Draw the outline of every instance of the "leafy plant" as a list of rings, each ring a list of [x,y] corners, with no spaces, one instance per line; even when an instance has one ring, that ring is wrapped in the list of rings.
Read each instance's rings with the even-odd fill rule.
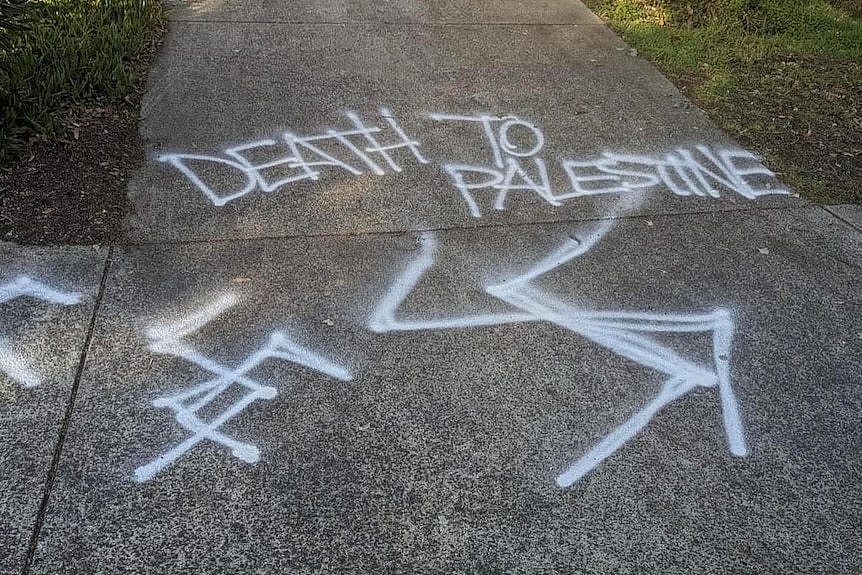
[[[11,47],[11,35],[26,29],[28,11],[27,10],[27,0],[0,0],[0,52],[7,52]]]
[[[164,23],[164,12],[159,0],[0,0],[0,104],[0,164],[16,155],[28,138],[34,135],[59,136],[64,131],[63,115],[71,106],[95,101],[114,100],[125,96],[135,83],[137,76],[137,60],[152,44],[157,29]]]

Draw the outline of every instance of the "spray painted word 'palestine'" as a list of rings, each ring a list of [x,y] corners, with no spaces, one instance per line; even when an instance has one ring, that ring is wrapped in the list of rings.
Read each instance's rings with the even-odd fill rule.
[[[560,164],[568,178],[571,189],[557,193],[552,189],[546,164],[540,154],[545,142],[543,132],[533,124],[514,116],[499,117],[486,115],[467,116],[443,114],[430,114],[431,119],[443,122],[465,122],[477,125],[481,130],[491,151],[490,163],[481,165],[454,163],[445,163],[444,168],[466,203],[473,217],[483,216],[475,196],[475,191],[488,190],[493,194],[493,208],[504,211],[508,194],[513,191],[533,193],[549,204],[559,207],[566,200],[599,194],[642,192],[661,186],[680,196],[720,197],[722,188],[752,200],[766,194],[786,194],[772,172],[760,164],[754,155],[744,150],[715,150],[703,145],[679,149],[655,156],[636,155],[606,152],[597,158],[586,160],[563,159]]]
[[[568,189],[554,190],[550,181],[547,164],[541,156],[545,141],[544,133],[531,122],[512,116],[434,114],[427,116],[435,122],[457,122],[475,126],[483,137],[489,156],[487,162],[481,164],[446,161],[440,163],[463,198],[472,216],[478,218],[483,215],[476,194],[483,191],[491,192],[493,209],[504,211],[510,192],[534,194],[549,205],[560,206],[566,201],[581,197],[613,193],[642,193],[662,186],[677,196],[719,197],[724,190],[750,199],[769,194],[787,194],[770,170],[761,165],[756,156],[742,149],[716,149],[701,145],[682,147],[659,154],[645,155],[606,152],[595,158],[561,160],[560,165],[569,183]],[[302,137],[287,131],[277,139],[260,140],[226,148],[223,156],[177,153],[163,154],[158,160],[169,163],[182,173],[215,205],[221,206],[255,191],[271,192],[293,183],[307,180],[316,181],[321,177],[321,169],[338,170],[357,176],[368,173],[378,176],[403,170],[392,155],[399,150],[402,156],[423,164],[430,163],[420,151],[420,143],[406,134],[388,109],[380,108],[380,125],[368,125],[354,112],[345,113],[350,126],[340,130],[329,129],[319,134]],[[238,175],[243,187],[238,188],[215,175],[220,168]]]

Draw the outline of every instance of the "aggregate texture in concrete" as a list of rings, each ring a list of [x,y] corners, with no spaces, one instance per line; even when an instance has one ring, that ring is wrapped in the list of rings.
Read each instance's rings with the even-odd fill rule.
[[[813,207],[782,186],[577,1],[347,2],[175,1],[170,31],[150,77],[141,126],[149,159],[131,181],[127,244],[110,248],[0,248],[0,280],[26,274],[81,297],[74,306],[21,298],[0,304],[1,333],[44,378],[42,386],[24,389],[1,348],[0,498],[3,520],[1,574],[442,573],[856,573],[862,553],[862,425],[862,235],[853,206]],[[300,171],[291,146],[300,146],[319,175],[273,185]],[[488,123],[451,121],[439,114],[492,116]],[[356,119],[375,132],[348,135]],[[695,157],[712,173],[691,171]]]
[[[0,573],[19,573],[24,565],[54,459],[72,396],[75,378],[81,359],[81,353],[93,315],[93,310],[107,253],[106,249],[88,248],[27,248],[0,242],[0,423]]]

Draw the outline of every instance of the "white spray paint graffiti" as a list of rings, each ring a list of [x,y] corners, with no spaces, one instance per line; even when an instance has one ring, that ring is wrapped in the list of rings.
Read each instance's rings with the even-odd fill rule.
[[[444,122],[469,122],[480,126],[491,152],[490,165],[445,164],[445,168],[474,218],[483,215],[475,195],[478,190],[492,190],[494,209],[503,211],[511,191],[529,191],[554,207],[571,198],[612,193],[622,196],[613,211],[585,239],[568,241],[525,273],[502,283],[485,287],[486,292],[514,308],[513,312],[426,319],[398,319],[395,313],[434,262],[436,245],[433,235],[424,234],[420,255],[408,264],[375,309],[367,325],[374,332],[435,329],[455,329],[542,320],[556,324],[641,365],[659,371],[667,377],[658,395],[583,455],[555,479],[560,487],[567,487],[578,481],[642,430],[662,408],[696,388],[718,388],[729,452],[745,457],[747,450],[737,404],[730,382],[729,363],[733,324],[729,311],[720,308],[703,314],[660,314],[639,312],[582,310],[569,305],[534,286],[532,281],[587,252],[609,232],[619,211],[634,208],[643,193],[662,185],[678,196],[720,197],[720,187],[752,200],[765,194],[785,194],[789,191],[776,187],[773,173],[758,163],[755,156],[743,150],[713,150],[707,147],[682,148],[658,157],[605,153],[598,159],[587,161],[562,160],[561,164],[571,183],[572,191],[558,194],[552,190],[546,164],[539,155],[546,141],[541,130],[531,123],[514,116],[430,114],[432,120]],[[712,368],[687,359],[650,336],[659,333],[712,333]],[[527,133],[527,144],[517,145],[509,132],[515,128]]]
[[[568,304],[536,287],[534,280],[587,252],[609,232],[620,209],[630,209],[653,190],[664,189],[679,197],[717,198],[732,193],[751,200],[767,194],[789,194],[754,155],[744,150],[691,145],[649,155],[608,152],[588,159],[560,159],[557,166],[568,188],[555,191],[543,153],[546,141],[543,131],[532,122],[513,115],[429,113],[435,125],[475,128],[489,157],[479,163],[440,161],[473,218],[486,216],[483,195],[490,194],[490,207],[501,212],[513,202],[531,198],[556,208],[579,198],[612,194],[618,198],[616,207],[589,234],[567,242],[519,276],[484,288],[488,294],[505,304],[511,311],[425,319],[398,318],[397,311],[435,261],[434,235],[423,234],[421,250],[379,302],[367,325],[375,332],[468,328],[537,321],[555,324],[644,367],[661,373],[665,379],[657,395],[557,477],[557,484],[565,488],[583,477],[643,429],[662,408],[697,388],[715,389],[720,399],[728,448],[737,457],[748,453],[728,369],[734,324],[730,312],[721,308],[703,313],[650,313],[637,311],[585,310]],[[221,206],[257,190],[269,193],[295,182],[319,180],[323,166],[355,176],[367,173],[377,176],[403,171],[390,152],[399,150],[420,164],[429,164],[418,140],[409,137],[386,108],[380,108],[381,125],[369,126],[354,112],[345,113],[351,127],[303,137],[286,131],[279,139],[267,139],[229,147],[222,156],[175,153],[159,157],[185,175],[214,205]],[[233,302],[221,301],[179,326],[150,332],[153,350],[178,355],[214,373],[217,377],[182,394],[157,400],[154,405],[174,409],[178,421],[195,435],[136,473],[144,481],[204,438],[223,444],[242,460],[257,461],[258,448],[223,436],[217,428],[256,399],[274,398],[275,390],[246,378],[246,373],[266,358],[285,358],[344,380],[350,377],[347,372],[321,358],[300,354],[283,334],[275,333],[266,345],[233,370],[219,366],[179,340],[222,312]],[[656,339],[657,334],[697,334],[711,335],[711,365],[686,357]],[[202,423],[194,413],[234,382],[247,388],[249,394],[210,424]],[[244,183],[240,189],[214,189],[191,165],[206,162],[234,171]]]
[[[378,303],[367,324],[370,330],[376,333],[384,333],[392,331],[412,331],[442,329],[455,329],[505,324],[529,321],[537,319],[530,313],[480,314],[442,318],[408,320],[396,318],[396,313],[402,302],[406,299],[429,269],[433,266],[435,259],[436,241],[433,234],[428,233],[421,236],[421,247],[419,255],[407,265],[401,274],[391,285],[388,291]]]
[[[66,306],[77,304],[81,302],[81,295],[77,293],[59,291],[45,284],[25,276],[20,276],[0,286],[0,304],[22,297],[31,297],[51,303]],[[41,384],[41,376],[29,366],[25,360],[4,341],[0,341],[0,371],[4,372],[9,378],[27,388],[35,387]]]
[[[471,116],[444,114],[430,114],[430,118],[436,121],[470,122],[480,124],[491,150],[493,165],[482,166],[451,163],[446,163],[444,167],[469,208],[471,215],[477,218],[481,217],[481,212],[472,191],[489,188],[497,192],[493,207],[497,210],[504,210],[506,199],[510,191],[531,191],[553,206],[561,205],[554,195],[550,185],[546,163],[538,155],[544,145],[544,136],[541,130],[531,123],[514,116],[499,117],[482,114]],[[530,132],[531,144],[522,148],[512,142],[510,132],[514,127]],[[531,158],[535,169],[534,176],[530,176],[530,171],[521,162]],[[478,182],[465,179],[466,174],[480,175],[486,178]]]
[[[657,396],[593,447],[556,478],[559,487],[568,487],[588,473],[645,427],[662,408],[696,388],[717,388],[722,407],[723,419],[729,449],[735,456],[746,456],[747,450],[736,400],[730,383],[729,362],[733,325],[730,313],[723,309],[701,314],[665,314],[619,311],[590,311],[573,307],[534,286],[533,280],[586,253],[611,229],[614,220],[605,220],[582,240],[570,240],[523,274],[504,282],[486,287],[488,293],[512,306],[517,312],[501,314],[489,314],[426,320],[396,320],[396,311],[434,262],[436,245],[433,235],[424,234],[420,255],[407,266],[378,304],[369,321],[369,329],[379,333],[388,331],[462,328],[531,321],[546,321],[560,326],[643,366],[663,373],[667,378]],[[684,357],[649,335],[661,333],[698,333],[712,333],[712,356],[715,367],[708,367]]]
[[[564,159],[559,162],[572,188],[555,192],[550,181],[548,165],[540,155],[545,145],[544,131],[531,122],[513,115],[499,116],[484,114],[465,115],[434,113],[427,116],[435,122],[459,122],[477,126],[490,152],[489,164],[477,164],[443,161],[442,165],[474,218],[483,216],[476,194],[484,190],[492,192],[494,210],[506,210],[507,199],[520,192],[533,194],[554,208],[576,198],[606,194],[641,194],[663,186],[678,196],[720,197],[722,191],[735,193],[749,199],[769,194],[787,194],[770,171],[751,153],[741,149],[715,149],[702,145],[677,148],[658,155],[642,155],[606,152],[596,158],[584,160]],[[407,135],[387,108],[380,108],[384,126],[369,126],[354,112],[346,112],[351,128],[339,131],[330,129],[318,135],[300,136],[285,131],[278,139],[265,139],[226,148],[223,156],[182,153],[163,154],[159,160],[170,164],[184,175],[216,206],[221,206],[255,191],[272,192],[294,182],[319,180],[320,167],[330,167],[358,177],[366,171],[377,176],[403,171],[390,152],[402,149],[420,164],[430,163],[420,150],[419,141]],[[245,184],[233,190],[216,189],[192,168],[194,163],[216,165],[235,172]],[[380,143],[384,135],[394,143]]]
[[[723,420],[729,449],[735,456],[745,456],[747,451],[736,400],[730,382],[729,363],[733,325],[730,313],[722,308],[701,314],[663,314],[632,312],[585,311],[566,304],[532,285],[532,280],[586,252],[594,242],[572,240],[524,274],[507,282],[486,288],[489,293],[539,319],[550,322],[580,335],[628,359],[665,374],[668,378],[663,385],[659,394],[638,412],[617,428],[557,477],[557,484],[567,488],[612,454],[637,433],[665,406],[697,387],[717,387],[722,405]],[[650,333],[699,333],[712,333],[712,354],[714,369],[679,355],[671,348],[650,337]]]
[[[565,200],[594,195],[644,193],[663,185],[677,196],[720,197],[722,189],[736,193],[748,199],[770,194],[789,194],[788,190],[781,188],[772,172],[760,164],[754,155],[744,150],[715,150],[703,145],[677,149],[656,157],[606,152],[598,158],[585,161],[562,160],[561,165],[569,179],[572,190],[555,194],[549,179],[547,165],[539,155],[545,143],[544,133],[534,124],[515,116],[430,114],[432,120],[444,122],[466,122],[479,125],[491,151],[491,164],[481,165],[449,163],[443,165],[467,205],[472,216],[479,219],[483,215],[475,195],[479,190],[490,190],[495,194],[493,208],[505,211],[507,198],[512,191],[525,191],[533,193],[552,206],[561,206]],[[529,133],[528,144],[520,146],[513,142],[512,129]]]
[[[420,144],[407,135],[387,108],[380,108],[380,114],[389,130],[395,135],[394,143],[381,143],[379,137],[384,134],[385,128],[366,125],[356,113],[350,112],[345,115],[352,124],[352,129],[337,131],[331,129],[322,134],[301,137],[288,131],[281,135],[280,140],[266,139],[227,148],[224,153],[228,158],[218,156],[178,153],[165,154],[159,157],[160,161],[169,163],[182,173],[216,206],[221,206],[255,191],[272,192],[288,184],[304,180],[317,181],[321,175],[318,167],[327,166],[345,171],[355,176],[361,175],[364,169],[377,176],[386,175],[387,166],[392,173],[403,171],[390,152],[401,149],[407,150],[418,163],[428,163],[420,151]],[[245,186],[239,190],[229,191],[215,190],[191,168],[190,162],[206,162],[220,164],[236,170],[245,180]],[[259,163],[246,156],[253,151],[259,154],[264,153],[272,157]],[[321,147],[323,143],[336,144],[341,157],[337,157]],[[280,179],[270,180],[266,174],[277,167],[282,173]]]
[[[245,359],[235,368],[227,367],[204,355],[183,340],[222,314],[237,302],[236,296],[227,293],[199,311],[175,323],[158,326],[148,330],[147,335],[151,341],[150,348],[154,352],[176,356],[188,361],[213,374],[215,377],[180,393],[156,399],[152,404],[156,407],[166,407],[174,411],[177,422],[193,435],[151,461],[135,470],[135,481],[145,482],[205,439],[219,444],[229,449],[234,456],[245,462],[254,463],[260,459],[260,451],[255,445],[237,440],[220,431],[221,426],[238,415],[256,400],[266,400],[276,398],[277,390],[273,387],[262,384],[247,375],[267,359],[285,360],[343,381],[352,380],[351,373],[345,368],[291,341],[288,335],[280,331],[272,332],[264,345]],[[199,412],[232,386],[239,386],[244,394],[213,419],[206,422],[199,417]]]

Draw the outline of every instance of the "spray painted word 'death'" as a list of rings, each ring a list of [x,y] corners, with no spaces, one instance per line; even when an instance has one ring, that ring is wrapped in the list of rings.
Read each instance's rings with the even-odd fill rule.
[[[76,304],[81,301],[81,294],[59,291],[45,284],[25,276],[19,276],[0,286],[0,304],[22,297],[30,297],[50,303],[67,306]],[[35,387],[41,384],[41,378],[37,372],[29,366],[25,360],[4,341],[0,340],[0,370],[14,381],[27,388]]]
[[[306,180],[317,181],[320,176],[320,168],[326,166],[343,170],[353,175],[361,175],[365,169],[378,176],[391,172],[400,172],[401,168],[391,153],[406,148],[419,163],[429,163],[419,151],[419,143],[409,138],[386,108],[381,108],[380,113],[388,128],[394,135],[394,140],[381,143],[378,138],[384,130],[377,126],[367,126],[356,113],[345,114],[353,127],[339,131],[330,129],[320,135],[301,136],[288,132],[282,134],[279,141],[268,139],[251,142],[228,148],[224,152],[227,157],[177,153],[161,155],[159,160],[170,163],[190,179],[214,205],[220,206],[258,189],[264,192],[271,192],[291,183]],[[220,164],[236,170],[243,175],[245,182],[243,189],[229,191],[215,190],[191,169],[191,162],[203,162]],[[285,147],[289,155],[271,155],[283,153]],[[262,159],[256,164],[255,157]]]
[[[135,469],[135,479],[139,482],[147,481],[203,440],[208,440],[228,448],[234,456],[245,462],[253,463],[259,460],[260,452],[256,446],[228,436],[219,429],[257,400],[272,399],[278,394],[276,389],[252,379],[248,374],[268,359],[283,360],[348,382],[352,377],[348,370],[294,343],[286,333],[279,331],[272,332],[265,344],[248,356],[235,367],[228,367],[205,355],[184,340],[233,306],[237,301],[236,295],[226,294],[202,309],[177,322],[160,325],[149,329],[147,333],[152,351],[181,358],[212,374],[212,378],[179,393],[159,398],[152,402],[155,407],[166,407],[174,411],[176,421],[191,434],[188,438],[163,453],[147,464]],[[211,420],[203,420],[198,415],[201,410],[218,401],[221,395],[229,395],[235,399]],[[242,395],[236,399],[231,388],[239,388]]]
[[[436,122],[462,122],[475,126],[486,142],[488,162],[481,164],[442,161],[442,165],[474,218],[483,215],[475,194],[487,190],[493,195],[493,209],[505,210],[507,198],[514,192],[533,194],[551,206],[561,206],[565,201],[592,195],[642,193],[662,186],[677,196],[719,197],[723,190],[751,199],[768,194],[787,194],[769,170],[760,164],[752,153],[739,149],[715,149],[701,145],[677,148],[658,155],[642,155],[608,152],[591,159],[565,159],[559,162],[571,186],[566,191],[554,190],[550,182],[547,165],[541,155],[545,142],[544,134],[535,124],[514,116],[432,114],[427,117]],[[215,205],[221,206],[255,191],[272,192],[295,182],[319,179],[324,168],[344,171],[354,176],[368,172],[377,176],[403,171],[392,154],[400,149],[405,156],[422,164],[430,163],[420,150],[420,143],[406,134],[388,109],[381,108],[382,125],[368,125],[354,112],[345,114],[351,127],[307,136],[286,132],[278,138],[255,141],[226,148],[223,156],[182,153],[163,154],[159,159],[172,165],[183,174]],[[241,188],[216,189],[217,177],[206,177],[207,168],[221,167],[237,173],[244,182]]]

